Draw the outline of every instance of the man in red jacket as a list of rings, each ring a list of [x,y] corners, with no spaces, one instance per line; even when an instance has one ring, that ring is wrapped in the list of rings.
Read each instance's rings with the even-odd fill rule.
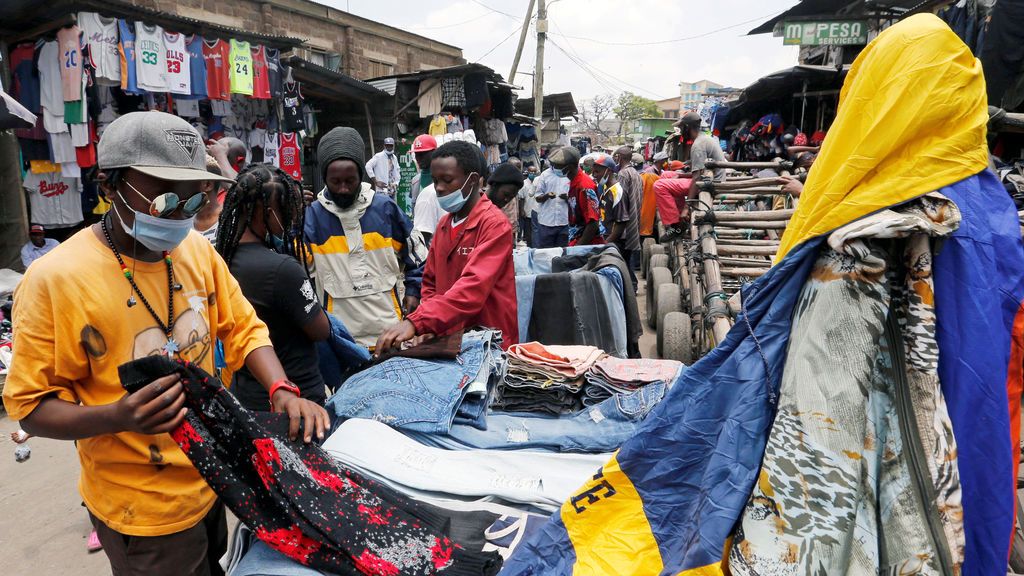
[[[511,226],[507,216],[482,193],[486,163],[478,147],[463,141],[454,141],[437,148],[431,162],[431,172],[439,204],[448,213],[440,222],[433,238],[424,271],[420,307],[402,321],[388,328],[379,336],[375,350],[378,354],[419,336],[429,335],[442,336],[474,326],[482,326],[502,330],[504,348],[518,342],[518,323]]]

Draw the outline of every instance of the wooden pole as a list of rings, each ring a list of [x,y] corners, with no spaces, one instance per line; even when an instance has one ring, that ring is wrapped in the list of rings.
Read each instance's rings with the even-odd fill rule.
[[[724,253],[720,251],[719,260],[719,265],[726,267],[737,267],[770,268],[771,262],[764,259],[760,259],[736,257],[724,257]],[[744,254],[741,256],[748,256],[748,254]]]
[[[788,224],[788,220],[760,221],[721,221],[717,222],[717,227],[736,228],[747,229],[763,231],[784,230]]]
[[[758,220],[771,220],[769,221],[788,219],[792,217],[795,211],[791,209],[784,209],[780,210],[748,211],[714,211],[714,219],[719,222]],[[699,211],[695,213],[695,219],[699,219],[707,216],[707,212]]]
[[[784,170],[792,168],[794,162],[781,160],[760,162],[741,162],[719,161],[708,161],[705,167],[713,169],[723,169],[728,168],[741,170],[764,169],[769,169]]]
[[[753,278],[763,276],[770,268],[721,268],[721,275],[728,277],[748,277]]]
[[[722,343],[731,327],[728,317],[728,309],[724,301],[708,303],[708,312],[719,312],[713,320],[712,329],[715,345]],[[703,263],[705,282],[705,286],[708,296],[723,292],[720,268],[719,263],[714,258],[704,258]],[[716,239],[712,233],[714,229],[710,223],[704,223],[700,225],[701,236],[701,251],[706,256],[717,256]],[[700,200],[708,205],[712,203],[711,193],[702,190],[699,195]]]
[[[720,255],[727,256],[769,256],[774,257],[778,249],[778,246],[731,246],[720,244],[717,247]]]

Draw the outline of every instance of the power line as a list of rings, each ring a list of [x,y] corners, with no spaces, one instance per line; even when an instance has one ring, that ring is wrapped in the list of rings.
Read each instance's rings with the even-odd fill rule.
[[[455,27],[461,26],[481,19],[485,17],[490,15],[490,13],[486,12],[478,16],[468,20],[454,24],[450,24],[446,25],[429,27],[420,27],[417,25],[412,26],[412,28],[422,31],[431,30],[436,30]]]
[[[602,84],[607,90],[607,84],[626,86],[653,96],[657,99],[662,99],[659,95],[647,89],[632,84],[623,80],[584,61],[583,59],[567,41],[567,45],[576,55],[576,57],[571,56],[568,52],[552,39],[550,39],[553,45],[580,67],[586,71],[593,77],[598,74],[604,77],[606,81]],[[558,28],[557,23],[554,27]]]
[[[496,45],[489,50],[481,56],[474,60],[473,63],[477,63],[478,62],[493,52],[516,34],[522,29],[522,24],[520,24],[507,36],[503,39]]]
[[[769,14],[741,22],[693,36],[667,40],[643,42],[612,42],[587,37],[571,36],[559,33],[557,35],[563,38],[568,39],[585,41],[610,46],[649,46],[669,44],[688,41],[707,37],[717,33],[725,31],[769,18],[777,16],[785,11],[778,11]]]
[[[483,7],[492,12],[500,14],[513,19],[513,20],[518,21],[522,18],[505,12],[501,11],[493,8],[484,3],[479,0],[471,0],[475,3]]]

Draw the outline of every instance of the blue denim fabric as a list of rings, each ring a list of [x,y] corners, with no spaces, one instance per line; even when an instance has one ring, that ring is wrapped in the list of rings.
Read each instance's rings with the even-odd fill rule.
[[[547,226],[537,223],[534,229],[534,247],[547,249],[554,248],[565,248],[568,244],[568,226]]]
[[[389,359],[352,376],[339,391],[328,400],[325,406],[330,413],[339,418],[363,418],[374,419],[396,428],[432,433],[447,433],[465,399],[470,384],[480,379],[489,383],[488,389],[499,371],[500,350],[495,342],[496,331],[480,331],[464,334],[460,355],[455,360],[427,360],[399,357]],[[464,411],[462,418],[475,419],[477,426],[484,426],[486,397],[470,402]]]
[[[262,541],[255,540],[249,550],[231,573],[230,576],[320,576],[326,574],[317,570],[304,566],[282,554],[272,549]]]
[[[556,258],[563,256],[564,249],[558,248],[549,248],[547,249],[538,249],[516,250],[514,253],[514,264],[516,276],[544,274],[552,273],[552,261]]]
[[[638,426],[663,397],[667,388],[666,383],[656,382],[627,394],[617,394],[601,403],[570,416],[549,417],[520,413],[491,412],[487,418],[488,427],[485,432],[466,426],[453,426],[447,435],[406,432],[408,436],[425,445],[457,450],[476,449],[541,450],[567,452],[602,453],[616,450],[635,433]]]
[[[519,338],[520,342],[530,342],[529,327],[533,304],[536,276],[530,275],[528,276],[516,276],[517,304],[517,311],[519,334]]]
[[[331,338],[326,341],[318,342],[317,347],[320,371],[325,383],[332,391],[336,390],[341,383],[342,377],[345,371],[356,367],[369,360],[370,356],[368,349],[356,343],[341,320],[332,314],[327,314],[331,327]]]
[[[623,302],[623,280],[618,269],[610,266],[594,271],[600,278],[601,287],[608,309],[608,315],[615,345],[615,350],[605,350],[608,354],[622,358],[627,358],[627,341],[625,308]]]

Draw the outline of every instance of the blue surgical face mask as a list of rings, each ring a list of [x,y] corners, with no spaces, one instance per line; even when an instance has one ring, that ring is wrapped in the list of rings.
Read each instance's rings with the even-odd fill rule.
[[[453,214],[459,211],[465,204],[468,198],[465,194],[465,188],[468,183],[470,178],[477,173],[473,171],[466,179],[458,193],[454,192],[437,198],[440,207],[445,211]]]
[[[566,177],[566,173],[563,169],[559,169],[552,167],[551,170],[552,174],[559,178]]]
[[[135,216],[133,225],[128,228],[115,203],[114,208],[123,229],[137,241],[150,250],[158,252],[168,252],[180,245],[194,225],[194,217],[179,220],[159,218],[131,209],[119,191],[118,195],[124,204]]]

